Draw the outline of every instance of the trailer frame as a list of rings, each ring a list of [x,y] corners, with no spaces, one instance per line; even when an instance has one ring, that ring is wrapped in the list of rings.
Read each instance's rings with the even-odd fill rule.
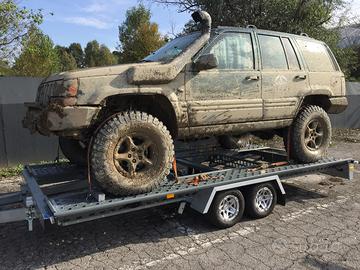
[[[43,226],[47,223],[65,226],[121,214],[175,203],[179,204],[178,213],[182,213],[186,205],[202,214],[207,214],[216,195],[224,191],[235,189],[240,189],[262,183],[272,183],[277,191],[277,203],[285,205],[286,193],[281,181],[295,176],[316,173],[323,173],[351,180],[353,177],[354,165],[357,161],[350,159],[325,158],[317,162],[306,164],[289,161],[285,151],[274,148],[251,145],[245,148],[234,150],[227,150],[217,147],[197,147],[178,149],[176,154],[179,170],[176,175],[173,171],[168,178],[157,188],[148,193],[119,197],[103,193],[94,182],[90,193],[85,168],[68,163],[54,163],[38,165],[28,165],[24,167],[23,175],[25,182],[21,187],[21,191],[4,194],[0,194],[0,223],[6,223],[18,221],[27,221],[29,230],[33,230],[33,220],[38,219]],[[181,175],[176,179],[177,174]]]

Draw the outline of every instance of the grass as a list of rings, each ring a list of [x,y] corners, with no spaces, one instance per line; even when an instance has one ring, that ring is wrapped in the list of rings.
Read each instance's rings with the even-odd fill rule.
[[[5,178],[17,176],[21,174],[23,170],[24,166],[20,164],[19,165],[12,167],[4,168],[0,168],[0,179]]]
[[[10,167],[2,168],[0,168],[0,180],[4,178],[15,177],[21,175],[25,165],[19,164],[18,165]],[[33,165],[46,164],[53,163],[53,161],[40,161],[42,162],[34,163],[33,163],[29,165]],[[68,160],[66,159],[60,159],[59,162],[62,163],[68,162]]]

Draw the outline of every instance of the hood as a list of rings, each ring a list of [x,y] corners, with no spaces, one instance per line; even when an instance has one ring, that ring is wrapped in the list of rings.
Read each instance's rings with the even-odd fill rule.
[[[160,63],[153,62],[151,63],[146,63],[124,64],[111,66],[99,67],[88,68],[64,72],[53,74],[43,80],[42,83],[47,83],[62,80],[67,80],[88,77],[96,77],[113,75],[117,75],[127,71],[131,68],[141,66],[150,66],[148,65],[155,66],[160,65]]]

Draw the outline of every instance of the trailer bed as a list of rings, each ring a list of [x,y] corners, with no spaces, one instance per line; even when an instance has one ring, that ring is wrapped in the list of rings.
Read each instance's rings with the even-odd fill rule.
[[[317,162],[306,164],[287,161],[286,151],[267,147],[248,146],[248,148],[239,150],[226,150],[216,147],[180,149],[176,152],[179,176],[176,180],[174,172],[157,188],[148,193],[119,197],[103,193],[96,183],[91,183],[92,188],[90,193],[86,169],[69,163],[60,163],[26,166],[23,173],[25,182],[21,193],[6,194],[0,197],[0,206],[11,203],[19,203],[20,197],[24,202],[25,219],[32,223],[33,219],[38,218],[43,223],[49,221],[54,224],[64,226],[137,210],[173,203],[188,204],[197,210],[206,211],[203,205],[208,204],[207,198],[202,203],[204,193],[206,198],[213,190],[233,186],[243,186],[263,181],[278,181],[279,188],[282,189],[281,180],[295,176],[320,172],[351,179],[354,159],[346,159],[326,158]],[[18,213],[13,221],[23,219]],[[2,215],[0,210],[0,224]]]

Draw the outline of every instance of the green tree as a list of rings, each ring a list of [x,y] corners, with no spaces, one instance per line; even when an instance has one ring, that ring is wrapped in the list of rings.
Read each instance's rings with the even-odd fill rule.
[[[164,44],[164,40],[158,30],[158,24],[150,22],[151,14],[149,10],[144,7],[141,3],[138,7],[134,7],[130,9],[126,12],[126,18],[122,25],[119,28],[119,36],[120,46],[119,46],[121,58],[120,61],[124,63],[135,62],[139,61],[162,46]]]
[[[4,61],[0,60],[0,77],[3,76],[7,76],[12,75],[12,73],[11,69],[6,61]]]
[[[59,59],[59,65],[60,71],[64,71],[73,70],[77,68],[77,64],[75,59],[71,53],[69,52],[69,48],[57,45],[56,47],[55,45],[55,51],[56,49]]]
[[[80,68],[84,67],[84,54],[83,50],[81,46],[81,44],[77,43],[73,43],[69,46],[68,50],[71,55],[75,58],[77,65],[78,68]]]
[[[36,28],[32,28],[30,31],[28,36],[23,37],[22,42],[22,51],[20,55],[15,59],[15,63],[13,67],[13,71],[15,75],[22,76],[45,77],[51,74],[60,70],[60,64],[59,57],[52,41],[47,35],[43,34],[40,30]]]
[[[12,59],[15,54],[18,50],[22,37],[26,36],[28,32],[32,27],[37,25],[41,23],[43,19],[42,11],[40,10],[35,11],[24,8],[19,8],[15,0],[1,0],[0,3],[0,60],[7,60]]]
[[[343,71],[348,74],[349,65],[353,60],[354,54],[351,49],[344,49],[338,48],[339,40],[338,28],[329,27],[329,23],[333,23],[337,12],[344,8],[346,4],[345,0],[265,0],[231,0],[233,1],[222,0],[153,0],[153,2],[169,5],[177,5],[180,12],[185,11],[194,11],[200,8],[207,11],[211,14],[214,26],[224,25],[229,26],[244,26],[252,24],[259,28],[298,34],[302,32],[306,33],[311,37],[325,41],[331,48],[339,61]],[[184,32],[190,32],[193,26],[191,22],[185,27]]]
[[[116,58],[105,45],[101,45],[95,40],[88,43],[85,49],[85,64],[87,67],[106,66],[113,65],[117,63],[117,59]]]

